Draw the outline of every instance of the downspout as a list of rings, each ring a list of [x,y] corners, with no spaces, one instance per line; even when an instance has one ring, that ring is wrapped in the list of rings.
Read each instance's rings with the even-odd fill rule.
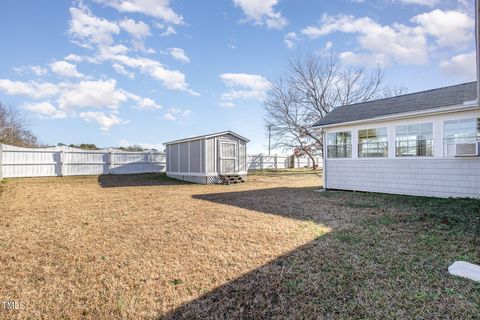
[[[475,23],[475,27],[476,49],[476,61],[477,81],[477,98],[476,100],[478,105],[480,105],[480,0],[476,0],[475,7],[475,14],[476,18]]]

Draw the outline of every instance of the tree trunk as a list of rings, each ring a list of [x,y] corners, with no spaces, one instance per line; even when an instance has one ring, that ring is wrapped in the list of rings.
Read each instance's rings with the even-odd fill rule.
[[[316,163],[315,159],[310,153],[306,152],[305,152],[312,161],[312,166],[313,170],[316,170]]]

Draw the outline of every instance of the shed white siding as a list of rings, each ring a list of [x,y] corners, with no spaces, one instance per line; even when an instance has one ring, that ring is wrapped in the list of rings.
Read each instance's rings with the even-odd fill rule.
[[[190,172],[194,172],[198,173],[202,172],[201,164],[201,160],[200,162],[202,152],[201,149],[201,141],[196,140],[198,141],[191,141],[190,144]]]
[[[444,122],[450,120],[472,118],[480,118],[480,109],[442,114],[384,121],[372,121],[356,125],[329,127],[324,129],[325,133],[347,131],[351,131],[352,143],[352,158],[326,158],[324,169],[324,186],[328,189],[337,189],[402,194],[442,197],[475,197],[480,198],[480,157],[447,157],[444,148]],[[396,126],[405,124],[428,123],[433,123],[433,157],[395,157]],[[382,158],[358,158],[358,130],[376,128],[387,127],[388,137],[388,157]]]
[[[235,134],[226,132],[222,133],[197,137],[175,141],[167,143],[166,149],[167,153],[167,175],[178,179],[200,183],[211,183],[220,182],[220,167],[225,172],[241,175],[246,175],[246,146],[247,140]],[[228,156],[235,157],[235,159],[224,160],[220,163],[219,154],[225,155],[225,151]],[[234,142],[223,151],[221,144],[223,142]],[[243,157],[240,160],[239,156]]]

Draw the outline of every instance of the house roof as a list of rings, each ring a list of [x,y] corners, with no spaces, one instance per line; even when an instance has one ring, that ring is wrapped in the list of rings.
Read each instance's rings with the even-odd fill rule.
[[[234,136],[244,141],[249,142],[250,140],[232,131],[228,130],[229,131],[224,131],[216,133],[208,134],[197,136],[187,138],[183,139],[175,140],[163,143],[166,145],[178,143],[204,139],[209,138],[226,135],[229,134]]]
[[[472,101],[476,99],[476,81],[462,84],[413,93],[398,96],[359,103],[337,107],[320,120],[313,125],[319,127],[340,123],[373,119],[379,117],[410,112],[421,111],[443,107],[457,105],[461,105],[468,101]]]

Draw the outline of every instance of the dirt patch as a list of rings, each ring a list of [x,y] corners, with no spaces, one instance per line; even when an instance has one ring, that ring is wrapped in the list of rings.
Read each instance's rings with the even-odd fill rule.
[[[326,195],[312,191],[321,185],[320,177],[310,175],[251,176],[248,183],[228,186],[183,184],[157,175],[48,178],[10,180],[0,199],[0,266],[0,301],[16,301],[25,304],[20,310],[0,310],[1,318],[84,318],[88,319],[139,318],[316,318],[322,315],[335,318],[393,316],[399,318],[448,316],[468,318],[478,314],[478,288],[467,282],[449,277],[443,268],[455,255],[467,255],[474,260],[480,257],[464,234],[449,235],[440,230],[434,236],[422,228],[422,222],[407,222],[396,217],[408,216],[412,212],[391,208],[347,205],[362,202],[361,195],[342,193]],[[427,261],[433,266],[429,270],[420,269]],[[438,249],[439,242],[448,249]]]

